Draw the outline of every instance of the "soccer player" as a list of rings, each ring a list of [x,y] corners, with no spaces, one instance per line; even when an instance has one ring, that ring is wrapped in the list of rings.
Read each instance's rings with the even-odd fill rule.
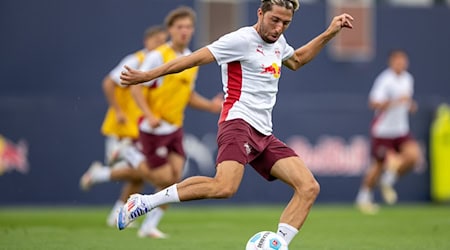
[[[143,112],[145,118],[140,123],[140,141],[142,145],[142,151],[146,157],[146,161],[141,161],[138,166],[145,179],[151,183],[157,190],[161,190],[181,180],[186,158],[182,143],[183,135],[183,129],[184,111],[187,105],[197,109],[214,113],[219,113],[222,107],[223,99],[221,93],[211,100],[201,97],[194,89],[198,66],[182,72],[159,78],[144,84],[146,86],[132,86],[132,92],[137,103]],[[173,10],[167,15],[165,22],[170,38],[169,42],[157,48],[154,52],[150,53],[141,66],[141,70],[149,70],[179,57],[191,54],[188,46],[194,33],[196,14],[190,7],[180,7]],[[165,205],[156,208],[152,211],[153,215],[147,217],[139,231],[140,236],[146,236],[154,234],[156,226],[169,206]],[[150,88],[144,96],[142,88]]]
[[[167,39],[167,32],[163,26],[152,26],[145,30],[143,40],[144,48],[125,57],[119,63],[103,80],[103,90],[109,106],[102,125],[101,130],[102,134],[106,137],[105,149],[105,162],[109,165],[114,165],[114,170],[109,166],[103,166],[100,162],[96,161],[92,163],[89,169],[80,179],[80,187],[84,190],[88,190],[94,184],[117,179],[117,176],[127,175],[129,180],[123,187],[120,197],[116,202],[107,219],[107,224],[111,226],[115,226],[116,214],[118,210],[126,201],[130,194],[141,191],[143,187],[143,180],[139,171],[129,167],[125,161],[111,162],[113,158],[118,158],[114,155],[122,141],[137,141],[138,137],[138,120],[142,113],[131,95],[130,87],[121,85],[119,76],[124,65],[132,65],[139,68],[148,52],[165,43]],[[132,150],[131,154],[138,158],[143,159],[138,150]],[[130,147],[134,147],[135,143],[126,143]]]
[[[195,82],[197,76],[198,66],[183,72],[159,78],[153,81],[148,82],[143,86],[132,86],[131,92],[142,112],[142,118],[139,123],[139,141],[145,158],[133,157],[132,150],[128,148],[119,148],[118,155],[124,158],[140,171],[140,175],[157,190],[165,188],[181,180],[184,165],[186,158],[182,143],[184,112],[187,105],[194,108],[215,113],[219,113],[222,107],[223,99],[222,94],[218,95],[211,100],[206,99],[194,90]],[[140,67],[145,70],[153,68],[184,55],[188,55],[192,52],[187,48],[194,33],[194,27],[196,16],[195,12],[189,7],[179,7],[168,14],[165,20],[165,25],[169,34],[169,41],[148,54]],[[169,206],[161,206],[151,211],[142,224],[138,232],[139,237],[166,238],[166,234],[160,231],[157,226]],[[120,170],[114,170],[110,173],[119,179],[130,178]],[[97,169],[92,172],[92,176],[101,173],[102,169]]]
[[[139,84],[159,77],[216,61],[222,68],[222,77],[225,99],[219,120],[217,140],[218,146],[216,173],[215,177],[197,176],[191,177],[151,195],[136,194],[131,196],[118,214],[117,225],[119,229],[123,229],[136,218],[164,204],[202,199],[229,198],[236,193],[242,179],[245,165],[249,164],[263,177],[270,181],[279,179],[294,189],[294,194],[281,216],[277,232],[289,243],[301,228],[319,192],[319,184],[297,154],[272,134],[272,111],[275,104],[282,64],[292,70],[297,70],[313,59],[326,44],[343,28],[352,28],[352,16],[344,14],[334,17],[329,27],[322,33],[303,46],[295,50],[287,43],[283,33],[291,23],[294,13],[299,7],[299,0],[262,0],[257,12],[258,21],[255,25],[242,28],[234,32],[227,34],[211,44],[198,50],[187,56],[181,57],[148,71],[142,71],[126,66],[121,76],[122,84]]]
[[[412,136],[409,127],[409,113],[417,111],[417,105],[413,98],[413,77],[407,70],[409,61],[406,53],[402,50],[394,50],[389,54],[388,68],[379,74],[374,83],[369,95],[369,107],[375,111],[375,115],[371,126],[371,130],[372,150],[371,148],[372,162],[364,178],[356,199],[357,207],[364,213],[372,214],[378,212],[378,206],[374,203],[373,196],[373,190],[379,182],[383,199],[388,204],[394,204],[397,200],[397,193],[393,187],[398,178],[411,170],[418,162],[421,154],[419,145]]]

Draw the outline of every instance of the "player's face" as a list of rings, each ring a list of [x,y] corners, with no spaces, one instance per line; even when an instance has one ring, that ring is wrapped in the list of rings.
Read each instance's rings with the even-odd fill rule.
[[[178,18],[168,30],[170,34],[171,40],[175,46],[183,46],[187,47],[190,42],[194,32],[194,24],[192,19],[188,17],[183,17],[185,18]]]
[[[292,10],[284,8],[280,6],[274,5],[271,11],[266,11],[268,12],[263,13],[261,9],[258,9],[258,17],[257,30],[259,34],[264,41],[268,43],[275,43],[278,39],[288,27],[292,20],[293,14]]]
[[[403,71],[407,70],[409,63],[408,58],[406,54],[402,52],[397,52],[392,55],[391,55],[390,59],[389,64],[392,70],[393,70],[398,74],[402,73]]]
[[[150,51],[153,50],[163,44],[167,41],[168,34],[165,32],[159,32],[150,37],[147,37],[144,42],[144,45],[146,49]]]

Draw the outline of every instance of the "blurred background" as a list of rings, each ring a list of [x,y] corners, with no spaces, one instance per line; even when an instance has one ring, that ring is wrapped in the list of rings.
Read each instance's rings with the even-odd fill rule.
[[[104,138],[100,133],[100,128],[107,106],[101,87],[102,78],[127,54],[142,48],[142,33],[148,26],[162,23],[165,16],[171,9],[184,5],[193,7],[198,13],[197,27],[191,50],[197,49],[238,27],[255,24],[259,1],[193,0],[128,0],[65,1],[55,0],[28,1],[24,0],[1,0],[0,5],[0,191],[0,205],[64,205],[111,204],[117,198],[121,183],[111,183],[97,186],[87,194],[79,190],[79,179],[92,161],[104,159]],[[413,172],[404,177],[397,185],[400,202],[433,202],[433,171],[450,172],[450,161],[443,157],[438,171],[430,159],[430,147],[436,136],[431,128],[439,105],[450,102],[450,8],[450,0],[430,0],[307,0],[301,1],[301,6],[285,35],[289,43],[296,48],[307,42],[326,29],[333,15],[345,11],[355,17],[354,31],[344,31],[312,62],[297,72],[283,70],[277,104],[274,113],[274,134],[296,150],[305,160],[322,185],[318,203],[352,203],[355,197],[363,174],[369,163],[369,128],[372,116],[367,104],[367,98],[374,79],[386,67],[388,51],[398,48],[406,50],[410,59],[410,71],[415,79],[415,96],[420,109],[411,119],[412,132],[423,148],[423,159]],[[215,139],[218,117],[188,109],[185,123],[186,141],[190,146],[186,175],[214,175]],[[267,183],[248,167],[239,191],[235,197],[226,201],[208,201],[224,203],[279,203],[287,201],[292,192],[280,182]],[[197,84],[197,91],[209,98],[221,91],[220,68],[214,64],[201,67]],[[448,131],[447,140],[438,145],[450,156]]]

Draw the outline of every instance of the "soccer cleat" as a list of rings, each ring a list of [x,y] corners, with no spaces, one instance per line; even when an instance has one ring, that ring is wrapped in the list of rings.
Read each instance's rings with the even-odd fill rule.
[[[153,228],[149,230],[139,230],[138,233],[138,237],[143,238],[164,239],[167,239],[169,236],[166,234],[162,232],[158,229],[157,228]]]
[[[116,221],[117,217],[116,215],[111,221],[108,217],[107,223],[106,221],[107,226],[112,228],[117,227]],[[134,221],[130,223],[127,227],[128,228],[137,228],[139,227],[139,223],[136,221]]]
[[[112,227],[116,227],[116,221],[118,213],[120,208],[119,208],[116,210],[111,211],[107,218],[106,222],[107,226]],[[139,223],[136,221],[135,221],[131,223],[126,227],[131,228],[137,228],[139,227]],[[119,206],[122,207],[123,205]]]
[[[384,200],[387,204],[392,205],[396,203],[397,201],[397,194],[395,190],[392,186],[388,185],[381,185],[381,193]]]
[[[356,205],[359,211],[364,214],[372,215],[377,214],[379,210],[379,206],[376,204],[372,202],[358,202]]]
[[[121,230],[125,229],[128,225],[140,216],[144,215],[145,214],[151,210],[152,209],[148,209],[142,201],[142,195],[138,194],[134,194],[130,196],[130,197],[127,201],[124,206],[121,207],[117,215],[117,219],[116,223],[118,229]]]
[[[94,171],[95,171],[99,170],[102,166],[102,164],[100,162],[96,161],[92,163],[89,168],[82,176],[80,180],[80,188],[85,191],[87,191],[91,188],[94,183],[92,176]]]

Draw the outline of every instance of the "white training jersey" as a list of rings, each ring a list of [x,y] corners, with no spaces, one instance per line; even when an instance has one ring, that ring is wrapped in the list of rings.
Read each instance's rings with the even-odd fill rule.
[[[412,98],[413,92],[413,78],[411,74],[406,71],[400,74],[395,73],[392,69],[386,69],[377,77],[371,90],[369,98],[371,102],[381,102],[397,100],[403,97],[408,97]],[[373,136],[380,138],[394,138],[403,136],[409,133],[409,112],[410,104],[403,102],[388,107],[385,111],[376,111],[371,130]]]
[[[121,82],[120,78],[121,73],[124,69],[125,64],[126,65],[134,69],[138,69],[141,64],[141,60],[140,62],[138,55],[137,57],[135,52],[124,57],[119,63],[109,74],[109,76],[118,86],[125,87],[127,87],[119,83]],[[146,53],[148,52],[144,50],[142,50]]]
[[[222,75],[223,89],[225,93],[225,99],[221,115],[219,122],[241,118],[247,122],[258,131],[269,136],[272,132],[272,111],[276,101],[276,95],[278,91],[278,83],[281,73],[282,62],[293,55],[294,50],[286,41],[283,35],[274,43],[265,43],[255,29],[256,28],[248,26],[223,36],[218,40],[207,46],[222,69]]]

